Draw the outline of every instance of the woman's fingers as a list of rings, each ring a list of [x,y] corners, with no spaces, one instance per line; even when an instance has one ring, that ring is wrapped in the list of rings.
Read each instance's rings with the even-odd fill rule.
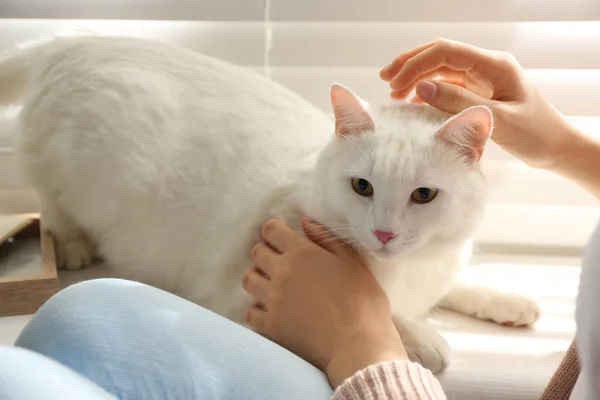
[[[274,271],[279,261],[280,254],[274,251],[270,246],[265,243],[261,242],[254,246],[251,252],[251,259],[261,270],[265,272],[268,277],[273,276]]]
[[[433,81],[423,81],[418,84],[416,88],[417,96],[424,101],[437,109],[453,114],[457,114],[470,107],[478,105],[491,105],[494,101],[481,97],[461,86],[445,82]]]
[[[392,63],[385,67],[380,71],[380,77],[385,81],[389,81],[396,76],[406,61],[425,50],[437,44],[440,40],[436,40],[422,45],[414,48],[402,54],[392,61]]]
[[[409,102],[416,104],[421,104],[425,103],[424,98],[428,98],[429,99],[433,98],[437,90],[437,86],[426,83],[419,85],[420,83],[414,86],[419,86],[419,90],[415,90],[415,95]],[[462,87],[466,88],[465,83],[461,81],[445,80],[435,81],[438,82],[443,82]],[[390,96],[394,99],[400,99],[403,97],[400,97],[393,91]]]
[[[483,49],[458,42],[444,40],[424,50],[406,61],[395,76],[389,83],[393,90],[402,90],[420,80],[425,76],[445,67],[452,70],[466,72],[468,76],[478,82],[488,82],[492,86],[500,80],[514,80],[518,75],[519,66],[510,55]]]
[[[302,227],[306,235],[310,240],[329,252],[347,260],[356,258],[356,252],[352,249],[344,242],[341,240],[336,238],[326,227],[307,217],[302,218]]]
[[[420,80],[430,80],[435,78],[439,76],[443,78],[443,80],[451,80],[454,82],[464,82],[466,78],[464,71],[456,71],[446,67],[442,67],[437,70],[425,75],[420,78]],[[392,90],[394,100],[395,99],[401,99],[405,98],[414,90],[416,85],[417,85],[418,81],[416,81],[404,88],[399,90]]]
[[[437,44],[425,50],[406,61],[396,76],[390,81],[390,85],[393,89],[398,90],[402,89],[419,80],[423,76],[441,68],[446,67],[456,71],[470,71],[479,68],[484,63],[488,63],[493,64],[494,60],[489,51],[457,42],[452,42],[448,41]],[[487,71],[491,68],[483,68]]]
[[[242,285],[244,289],[250,294],[259,302],[265,305],[268,297],[268,291],[270,282],[268,277],[257,267],[253,267],[246,270],[242,280]]]
[[[432,98],[434,93],[429,94],[428,92],[437,90],[437,87],[433,86],[433,87],[426,84],[420,85],[423,81],[419,81],[414,85],[415,89],[419,85],[419,93],[415,92],[415,96],[409,101],[412,103],[424,103],[423,98]],[[469,90],[465,82],[461,80],[445,79],[435,80],[435,82],[444,82],[453,85],[459,86]],[[404,91],[392,91],[390,95],[393,99],[403,99],[407,97],[404,93]],[[476,94],[480,94],[472,90]],[[426,89],[430,89],[429,91]]]
[[[409,103],[416,104],[423,104],[425,103],[422,99],[415,95],[414,97],[409,100]],[[390,97],[394,98],[392,93],[392,96]]]
[[[343,243],[334,236],[326,227],[307,217],[306,217],[301,220],[303,230],[306,235],[311,241],[330,252],[334,253],[337,247],[341,246]]]
[[[266,311],[262,305],[257,303],[246,309],[245,315],[245,319],[247,323],[257,331],[262,333],[264,330],[266,318],[267,318]]]
[[[263,226],[261,232],[262,237],[279,252],[284,253],[288,247],[293,247],[301,243],[305,239],[281,221],[274,219],[269,219]]]

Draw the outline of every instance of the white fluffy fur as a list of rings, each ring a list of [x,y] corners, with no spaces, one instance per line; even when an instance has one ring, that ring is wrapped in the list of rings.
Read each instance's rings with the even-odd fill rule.
[[[57,39],[16,52],[0,62],[0,103],[22,103],[19,151],[23,170],[38,193],[45,227],[57,236],[60,262],[71,270],[89,262],[94,253],[102,255],[122,275],[167,289],[240,323],[250,300],[240,286],[243,271],[250,266],[249,251],[260,238],[260,225],[270,217],[278,217],[297,229],[302,215],[310,215],[362,250],[393,304],[394,317],[412,358],[418,359],[435,372],[447,364],[448,350],[444,339],[419,320],[440,300],[448,307],[499,322],[533,323],[537,318],[537,305],[526,299],[465,286],[452,290],[457,274],[469,255],[465,247],[485,204],[486,183],[476,164],[466,162],[459,151],[434,136],[448,116],[421,107],[397,105],[371,110],[375,131],[345,136],[334,135],[334,123],[313,106],[281,86],[235,66],[183,49],[145,40],[126,38],[79,37]],[[426,206],[408,202],[412,191],[421,186],[440,188],[438,197]],[[361,197],[350,188],[351,177],[366,178],[376,190],[372,198]],[[399,233],[384,249],[372,233],[375,228]]]

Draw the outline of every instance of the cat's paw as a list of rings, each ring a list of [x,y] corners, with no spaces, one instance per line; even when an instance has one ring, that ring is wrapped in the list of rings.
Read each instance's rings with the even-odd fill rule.
[[[94,258],[94,251],[93,246],[83,239],[73,240],[62,243],[57,243],[56,248],[55,246],[56,252],[57,265],[59,269],[76,270],[90,264]]]
[[[405,347],[408,356],[411,361],[420,363],[424,367],[435,373],[442,371],[448,366],[450,358],[450,348],[446,340],[436,331],[425,324],[409,323],[395,324],[399,332]]]
[[[502,325],[519,327],[530,326],[534,324],[539,318],[541,313],[539,305],[536,301],[528,297],[517,294],[499,292],[493,295],[487,305],[476,312],[475,317],[484,320],[490,320]]]
[[[439,335],[439,340],[433,340],[421,339],[404,343],[407,354],[410,360],[421,364],[424,368],[429,369],[433,374],[443,371],[449,365],[450,351],[449,344]]]

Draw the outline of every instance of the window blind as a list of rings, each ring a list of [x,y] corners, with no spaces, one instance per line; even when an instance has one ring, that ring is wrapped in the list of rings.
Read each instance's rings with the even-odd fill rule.
[[[200,0],[78,0],[0,0],[0,51],[16,43],[71,30],[80,30],[107,35],[126,35],[147,37],[178,44],[253,69],[290,88],[329,114],[328,88],[335,80],[350,87],[366,100],[375,103],[387,100],[388,86],[378,78],[378,70],[402,51],[439,37],[447,37],[491,49],[510,51],[517,57],[536,86],[580,129],[592,135],[600,135],[600,52],[595,50],[600,40],[600,2],[593,0],[513,0],[509,1],[435,0],[424,2],[345,0]],[[491,183],[490,206],[475,238],[481,243],[514,246],[583,247],[600,214],[597,200],[576,185],[550,173],[529,168],[492,143],[484,154],[484,168]],[[5,112],[0,118],[0,194],[0,210],[32,211],[33,197],[16,170],[12,145],[14,138],[14,115]]]

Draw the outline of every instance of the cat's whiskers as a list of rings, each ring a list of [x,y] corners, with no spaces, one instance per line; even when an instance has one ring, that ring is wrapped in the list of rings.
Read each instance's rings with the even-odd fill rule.
[[[447,243],[453,241],[458,238],[454,235],[452,235],[446,234],[446,235],[438,233],[438,234],[433,235],[429,240],[431,241],[429,242],[440,243]]]
[[[305,225],[310,226],[319,225],[323,226],[328,227],[337,227],[342,226],[349,227],[352,225],[348,223],[332,222],[312,222]]]
[[[350,230],[351,226],[350,224],[342,223],[309,223],[305,225],[307,226],[305,227],[319,227],[323,226],[327,229],[329,233],[336,234],[336,232],[339,232],[345,230]],[[302,233],[303,232],[303,228],[301,227],[297,229],[294,230],[298,233]]]
[[[348,230],[342,229],[338,229],[338,230],[323,232],[312,236],[313,239],[318,240],[326,238],[330,238],[334,240],[344,241],[348,241],[347,236]]]
[[[312,239],[320,242],[320,244],[327,245],[330,249],[334,249],[337,247],[346,245],[359,252],[364,250],[352,235],[351,225],[347,223],[336,223],[338,222],[329,223],[323,222],[325,223],[310,223],[305,225],[310,227],[315,226],[319,227],[324,226],[328,231],[321,232],[313,236]],[[303,229],[301,228],[294,230],[299,233],[303,233]],[[333,242],[333,245],[329,244]]]
[[[349,231],[351,230],[351,226],[349,225],[341,225],[337,226],[326,226],[324,227],[328,230],[326,231],[333,233],[334,232],[344,230]],[[318,223],[314,225],[307,225],[310,227],[319,227]]]

